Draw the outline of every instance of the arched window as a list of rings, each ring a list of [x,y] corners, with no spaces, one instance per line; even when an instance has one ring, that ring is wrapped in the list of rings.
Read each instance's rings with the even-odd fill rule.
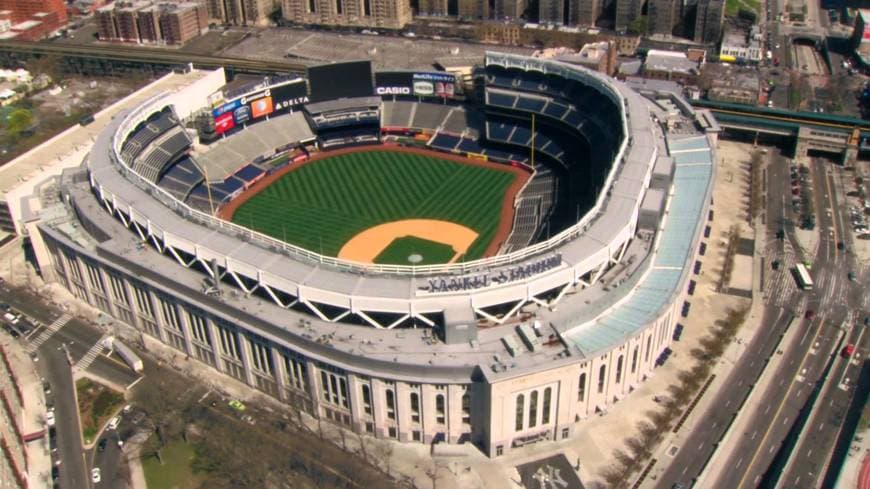
[[[362,397],[364,410],[365,414],[370,415],[372,414],[372,403],[371,392],[370,388],[368,384],[362,384]]]
[[[598,393],[603,393],[604,389],[606,372],[606,367],[607,366],[603,365],[600,368],[599,372],[598,385]]]
[[[516,401],[516,412],[515,431],[520,431],[523,429],[524,415],[524,410],[525,396],[522,394],[518,394]]]
[[[412,418],[412,422],[420,422],[420,411],[419,394],[416,392],[411,392],[410,397],[410,405]]]
[[[619,355],[617,362],[616,375],[616,383],[621,383],[623,364],[623,355]]]
[[[470,424],[471,413],[470,410],[471,409],[470,402],[470,394],[467,389],[466,389],[462,396],[462,423]]]
[[[548,387],[544,391],[543,397],[542,414],[542,425],[547,425],[550,421],[550,412],[551,402],[552,388]]]
[[[585,400],[586,380],[586,373],[582,373],[579,378],[578,393],[578,401],[582,402]]]
[[[445,408],[445,396],[442,394],[438,394],[436,397],[436,422],[443,425],[446,421]]]
[[[637,364],[638,358],[638,348],[636,345],[633,350],[632,360],[631,371],[632,374],[636,373]]]
[[[530,395],[529,418],[529,427],[535,427],[537,423],[537,415],[538,391],[533,391]]]
[[[648,337],[647,345],[646,346],[645,359],[644,361],[648,363],[649,361],[650,354],[651,348],[651,342],[652,336]]]
[[[395,394],[391,389],[387,389],[385,395],[386,396],[387,414],[388,418],[394,420],[396,419],[395,402]]]

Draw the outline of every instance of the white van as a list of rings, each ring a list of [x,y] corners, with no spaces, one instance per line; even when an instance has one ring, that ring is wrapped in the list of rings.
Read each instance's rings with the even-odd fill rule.
[[[121,420],[121,416],[119,415],[114,417],[109,421],[107,428],[111,430],[115,430],[118,426],[119,425]]]

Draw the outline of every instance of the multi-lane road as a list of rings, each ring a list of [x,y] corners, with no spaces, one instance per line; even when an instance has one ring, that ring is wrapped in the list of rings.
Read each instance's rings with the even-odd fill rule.
[[[82,445],[81,432],[74,391],[73,368],[102,337],[103,332],[94,326],[49,307],[41,298],[19,289],[3,287],[0,291],[0,302],[6,303],[42,325],[24,338],[20,338],[28,349],[32,349],[38,358],[37,371],[50,385],[51,392],[45,398],[55,406],[55,438],[52,445],[58,449],[52,453],[53,464],[60,460],[57,486],[61,489],[82,489],[91,487],[90,468]],[[86,370],[91,373],[118,385],[124,386],[132,384],[139,376],[125,365],[104,355],[98,355]],[[51,324],[59,326],[55,331],[48,331]],[[34,348],[27,345],[39,345]],[[100,485],[107,488],[112,486]]]
[[[814,200],[820,237],[818,250],[805,257],[797,243],[795,224],[797,220],[781,196],[791,196],[789,167],[783,158],[774,158],[767,166],[766,243],[755,243],[764,247],[766,261],[762,328],[749,343],[707,412],[674,456],[656,487],[669,488],[678,483],[688,487],[697,479],[739,410],[743,407],[748,417],[740,433],[731,433],[728,450],[720,452],[715,463],[723,468],[719,480],[705,480],[705,487],[753,488],[769,478],[768,470],[802,410],[844,335],[846,342],[857,342],[862,326],[840,329],[843,324],[861,323],[865,304],[859,279],[852,283],[846,276],[856,268],[855,258],[849,252],[851,241],[848,228],[843,226],[843,206],[839,206],[829,163],[814,160],[811,166]],[[789,465],[785,479],[798,484],[785,487],[812,487],[812,481],[821,475],[812,466],[823,467],[834,442],[810,450],[806,435],[792,455],[801,459]],[[743,404],[772,355],[781,355],[771,382],[757,388],[764,389],[750,406]],[[812,291],[799,290],[790,269],[797,262],[810,262],[816,286]],[[810,419],[811,427],[829,439],[835,438],[839,428],[836,418],[818,416]],[[849,390],[838,389],[839,395],[828,388],[817,401],[848,403]],[[849,376],[849,364],[837,362],[832,375]],[[788,327],[795,328],[790,341],[776,347]],[[769,266],[775,259],[781,263],[776,271]],[[815,312],[814,317],[806,317],[809,310]],[[836,402],[828,393],[836,394]],[[836,244],[843,241],[842,250]]]

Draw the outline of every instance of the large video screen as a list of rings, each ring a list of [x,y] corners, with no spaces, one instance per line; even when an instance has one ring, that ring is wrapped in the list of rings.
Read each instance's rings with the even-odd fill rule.
[[[215,123],[215,130],[217,134],[223,134],[239,125],[260,119],[266,116],[279,114],[298,107],[308,102],[307,87],[304,79],[297,79],[250,92],[225,103],[212,110]]]
[[[396,71],[394,72],[379,72],[375,74],[375,93],[380,96],[387,95],[410,95],[422,97],[443,97],[447,98],[455,96],[456,77],[452,74],[441,72],[424,72]]]
[[[343,62],[317,66],[308,68],[307,72],[310,88],[310,97],[313,102],[342,98],[370,96],[373,94],[371,61],[361,61]]]

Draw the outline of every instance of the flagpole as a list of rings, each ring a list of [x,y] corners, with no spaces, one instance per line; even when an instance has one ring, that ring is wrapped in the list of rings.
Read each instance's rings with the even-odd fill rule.
[[[531,165],[534,170],[535,167],[535,140],[536,136],[535,127],[535,121],[536,121],[534,112],[531,115],[531,129],[532,133],[531,146]]]

